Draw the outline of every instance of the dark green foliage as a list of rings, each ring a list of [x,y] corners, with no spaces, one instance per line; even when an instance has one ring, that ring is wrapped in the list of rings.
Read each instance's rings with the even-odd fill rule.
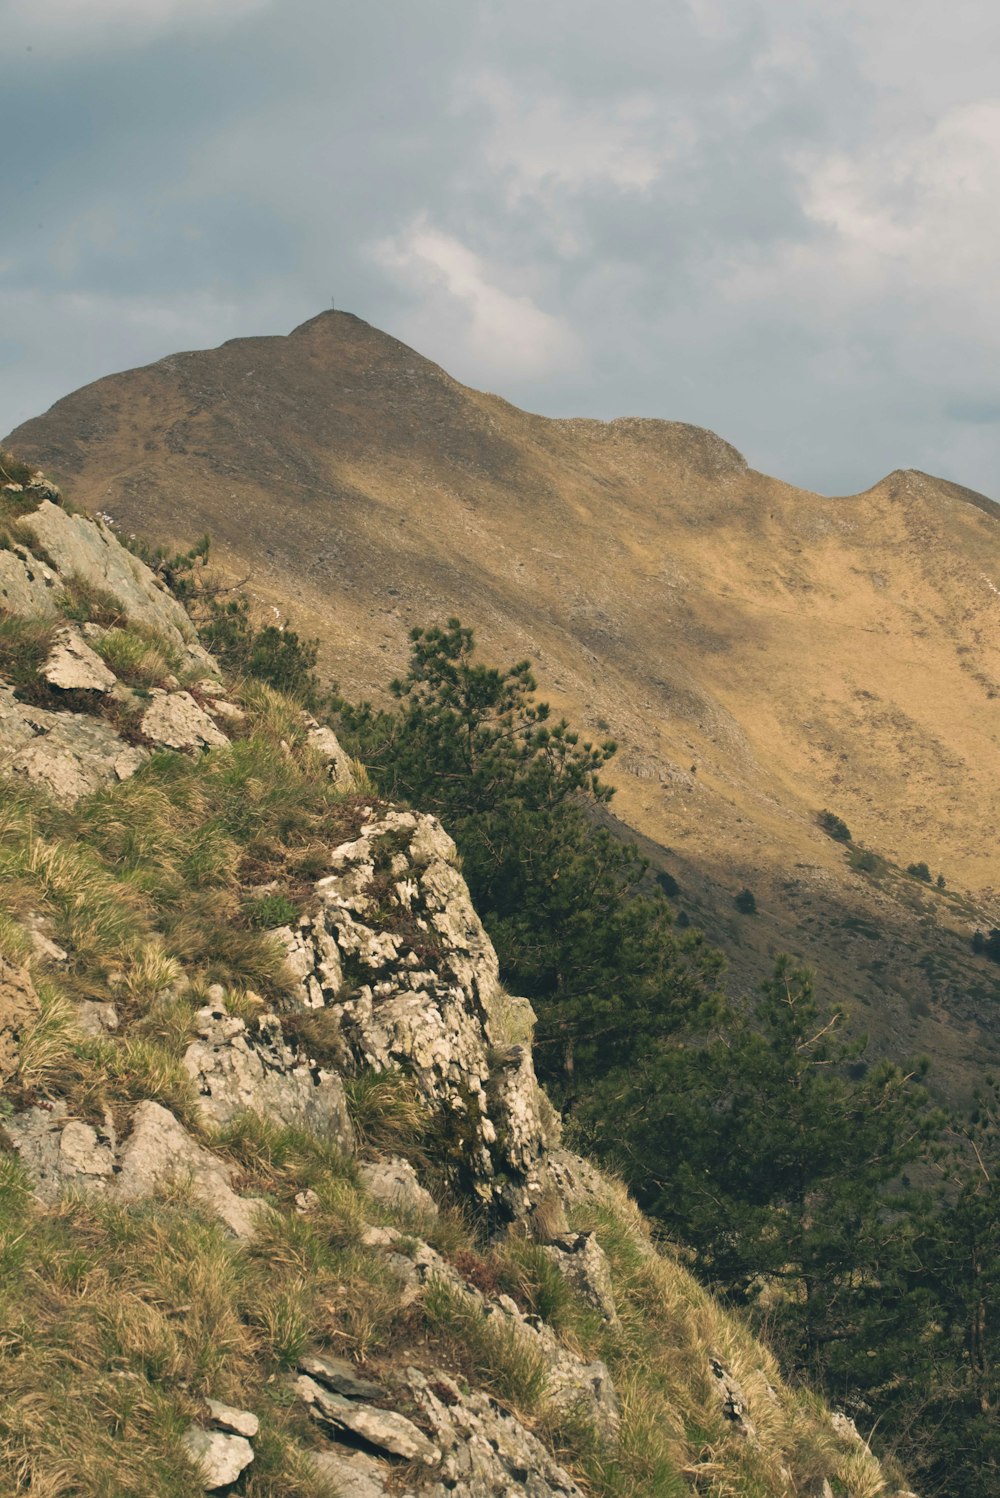
[[[753,892],[748,888],[742,888],[734,898],[734,905],[741,914],[752,915],[757,913],[757,903]]]
[[[867,873],[878,873],[884,866],[884,861],[878,855],[867,849],[852,848],[849,853],[849,866],[856,871]]]
[[[981,930],[975,930],[971,942],[973,952],[986,957],[995,962],[1000,963],[1000,928],[991,928],[989,932],[984,934]]]
[[[926,862],[921,861],[909,864],[906,870],[907,874],[926,883],[930,883],[932,878],[930,869]]]
[[[826,834],[837,841],[850,842],[852,837],[849,827],[840,817],[828,810],[821,810],[817,815],[817,823]]]
[[[721,1033],[701,1046],[669,1046],[650,1054],[626,1077],[614,1076],[599,1090],[603,1113],[618,1122],[622,1167],[643,1204],[676,1236],[696,1250],[701,1271],[713,1284],[744,1303],[767,1302],[769,1325],[789,1365],[833,1387],[869,1388],[889,1373],[887,1359],[898,1352],[897,1330],[882,1312],[883,1276],[892,1274],[914,1198],[899,1187],[900,1174],[942,1126],[920,1083],[922,1068],[906,1073],[888,1063],[857,1067],[864,1043],[849,1045],[836,1039],[843,1016],[819,1011],[807,975],[782,959],[753,1007],[730,1017]],[[898,1232],[885,1231],[889,1216],[898,1219]]]
[[[616,746],[582,742],[565,721],[552,721],[548,706],[535,700],[535,682],[526,662],[503,671],[475,662],[472,632],[451,619],[445,629],[414,630],[410,671],[391,687],[399,706],[392,711],[338,704],[344,741],[366,762],[386,796],[438,813],[458,844],[473,898],[500,955],[506,981],[531,999],[539,1015],[536,1061],[565,1104],[612,1066],[626,1066],[643,1052],[649,1040],[675,1028],[682,1020],[717,1006],[714,986],[722,961],[696,932],[674,933],[670,908],[658,890],[647,895],[647,867],[635,850],[596,825],[590,811],[612,795],[599,776]]]
[[[309,706],[316,706],[321,694],[315,671],[318,653],[317,642],[304,640],[293,630],[270,625],[257,628],[251,618],[249,601],[240,595],[223,602],[211,600],[208,606],[208,616],[200,625],[199,632],[202,643],[214,654],[225,670],[236,675],[255,677],[276,689],[298,697]]]
[[[247,925],[257,929],[273,929],[292,924],[298,919],[299,912],[287,897],[279,893],[270,893],[247,902],[244,906],[244,913]]]

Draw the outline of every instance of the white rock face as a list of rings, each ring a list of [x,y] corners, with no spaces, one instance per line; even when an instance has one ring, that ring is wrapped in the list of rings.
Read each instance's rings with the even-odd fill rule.
[[[377,1461],[360,1452],[310,1451],[301,1453],[305,1462],[325,1498],[389,1498],[389,1490],[386,1484],[388,1470]]]
[[[359,1166],[359,1174],[365,1187],[374,1199],[388,1208],[418,1217],[436,1217],[439,1209],[430,1193],[420,1185],[413,1167],[408,1161],[398,1157],[384,1157],[374,1161],[363,1162]]]
[[[564,1233],[544,1247],[544,1252],[576,1290],[613,1326],[619,1325],[610,1268],[605,1254],[593,1233]]]
[[[318,882],[319,913],[283,933],[300,1004],[312,1008],[324,1006],[337,1018],[349,1066],[382,1069],[404,1066],[455,1140],[464,1184],[506,1216],[528,1216],[547,1188],[545,1150],[551,1141],[551,1112],[537,1086],[529,1048],[505,1044],[511,1001],[501,990],[497,956],[474,909],[451,840],[433,817],[393,811],[372,820],[358,838],[331,853],[331,875]]]
[[[225,1404],[209,1397],[206,1402],[213,1426],[217,1429],[251,1439],[259,1433],[259,1419],[255,1414]]]
[[[310,1413],[320,1424],[336,1433],[351,1433],[373,1446],[405,1461],[416,1461],[428,1466],[435,1466],[440,1458],[440,1452],[410,1420],[394,1411],[381,1409],[348,1399],[325,1388],[305,1374],[295,1380],[295,1389],[308,1407]]]
[[[125,743],[108,723],[90,715],[65,712],[51,712],[17,702],[11,689],[0,683],[0,774],[9,774],[42,788],[62,804],[70,805],[82,796],[129,778],[148,758],[148,751]]]
[[[205,1117],[221,1125],[247,1110],[271,1121],[307,1130],[336,1143],[346,1154],[353,1150],[353,1134],[341,1078],[319,1067],[285,1041],[277,1015],[266,1013],[250,1024],[217,1008],[201,1009],[196,1016],[198,1036],[185,1053],[184,1065],[198,1087]]]
[[[182,1442],[192,1462],[198,1469],[206,1491],[216,1491],[233,1483],[253,1460],[253,1450],[248,1440],[241,1436],[214,1431],[207,1431],[193,1425],[182,1436]]]
[[[115,1194],[124,1201],[143,1199],[155,1195],[166,1187],[178,1185],[190,1189],[192,1199],[212,1215],[221,1219],[237,1237],[248,1239],[254,1235],[256,1213],[262,1202],[237,1196],[230,1185],[231,1167],[197,1143],[170,1112],[154,1102],[146,1101],[137,1105],[132,1117],[132,1131],[123,1149]]]
[[[150,740],[163,747],[190,752],[228,744],[228,739],[190,694],[184,691],[170,692],[155,687],[150,694],[152,700],[141,720],[141,730]]]
[[[56,601],[60,591],[59,575],[32,555],[26,546],[0,550],[0,606],[8,612],[22,617],[55,618],[58,613]]]
[[[120,601],[129,618],[157,630],[194,663],[202,664],[207,674],[216,674],[217,669],[210,655],[197,644],[196,631],[184,608],[151,569],[121,545],[113,534],[102,525],[81,515],[71,515],[53,503],[44,500],[38,510],[28,517],[31,532],[54,562],[61,579],[78,576],[91,585],[108,591]]]
[[[253,1237],[257,1212],[264,1204],[257,1199],[240,1197],[231,1189],[231,1167],[195,1141],[169,1111],[153,1101],[143,1101],[134,1108],[129,1135],[122,1146],[118,1140],[110,1116],[102,1129],[68,1117],[63,1101],[46,1108],[34,1107],[5,1120],[5,1129],[24,1166],[38,1198],[53,1204],[69,1191],[81,1191],[127,1202],[145,1200],[175,1186],[187,1190],[198,1207],[221,1220],[239,1238]]]
[[[40,672],[42,678],[52,686],[65,690],[84,690],[105,694],[116,685],[116,677],[100,657],[74,628],[68,626],[57,631],[53,647]]]
[[[405,1372],[405,1383],[442,1452],[438,1482],[423,1491],[427,1498],[449,1498],[460,1492],[464,1498],[558,1498],[584,1498],[580,1489],[539,1440],[512,1415],[483,1393],[466,1393],[445,1373],[435,1372],[430,1376],[414,1367]]]
[[[328,767],[330,776],[336,786],[346,791],[354,786],[354,777],[350,759],[340,744],[333,730],[328,725],[320,725],[310,715],[304,714],[308,745],[321,757]]]

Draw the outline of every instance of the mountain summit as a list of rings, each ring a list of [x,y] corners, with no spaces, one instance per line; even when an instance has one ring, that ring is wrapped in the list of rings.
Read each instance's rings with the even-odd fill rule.
[[[73,497],[150,539],[189,542],[208,529],[216,559],[301,632],[322,639],[325,660],[347,694],[378,693],[405,662],[409,628],[458,614],[497,662],[530,658],[543,695],[586,733],[618,739],[616,812],[645,838],[654,861],[679,887],[679,908],[729,948],[736,984],[755,982],[782,948],[810,961],[835,999],[853,1004],[890,1050],[927,1050],[943,1080],[961,1086],[980,1056],[1000,1048],[991,1032],[996,970],[968,946],[975,926],[998,924],[995,791],[1000,760],[1000,509],[968,489],[913,471],[894,472],[862,494],[828,499],[758,473],[715,433],[669,420],[549,420],[463,386],[411,349],[348,313],[324,312],[285,337],[244,338],[106,378],[68,396],[5,440],[70,485]],[[816,819],[830,809],[853,836],[850,845],[827,836]],[[738,891],[753,893],[757,914],[733,906]],[[903,871],[925,864],[943,890]]]

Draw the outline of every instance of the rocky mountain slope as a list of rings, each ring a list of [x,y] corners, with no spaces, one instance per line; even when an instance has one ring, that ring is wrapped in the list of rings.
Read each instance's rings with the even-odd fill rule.
[[[183,609],[101,523],[67,512],[40,482],[0,490],[0,1445],[0,1488],[62,1498],[190,1498],[206,1490],[263,1498],[531,1495],[536,1498],[655,1494],[902,1496],[898,1476],[878,1463],[849,1422],[785,1383],[768,1352],[697,1286],[672,1248],[657,1243],[620,1188],[561,1145],[559,1121],[533,1076],[530,1006],[502,990],[495,953],[472,907],[449,836],[433,818],[381,804],[334,739],[294,702],[259,685],[227,683],[193,637]]]
[[[71,481],[74,495],[130,532],[187,542],[208,528],[220,559],[261,601],[324,642],[326,664],[348,694],[376,693],[404,663],[408,628],[458,614],[499,662],[530,657],[543,694],[585,731],[618,739],[616,810],[680,887],[679,907],[729,951],[735,987],[754,985],[781,949],[798,953],[818,970],[825,1000],[851,1005],[888,1050],[933,1055],[938,1084],[961,1092],[983,1060],[1000,1055],[995,968],[968,949],[972,929],[1000,923],[995,857],[1000,673],[1000,517],[988,499],[917,472],[894,473],[863,494],[829,500],[759,474],[713,433],[669,421],[549,421],[462,386],[411,350],[348,314],[324,313],[285,338],[243,339],[109,378],[74,393],[11,436],[20,451]],[[826,807],[846,821],[858,847],[834,843],[815,824]],[[757,915],[740,914],[732,901],[741,888],[754,893]],[[945,889],[904,873],[922,862]]]

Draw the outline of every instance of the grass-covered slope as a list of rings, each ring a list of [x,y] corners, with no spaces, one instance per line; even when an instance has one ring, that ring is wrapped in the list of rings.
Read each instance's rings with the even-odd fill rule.
[[[548,1212],[502,1222],[464,1188],[461,1120],[450,1135],[428,1098],[417,1055],[378,1073],[349,1059],[338,1079],[329,1033],[315,1087],[344,1088],[353,1136],[292,1126],[249,1106],[221,1124],[208,1116],[188,1056],[207,1014],[248,1038],[264,1012],[276,1014],[291,1048],[322,1038],[336,1006],[297,1009],[296,975],[286,966],[287,930],[314,913],[363,828],[385,812],[362,777],[338,775],[297,702],[252,682],[182,684],[183,661],[137,616],[79,618],[79,588],[53,568],[45,630],[92,625],[85,638],[117,678],[117,689],[61,688],[51,682],[51,634],[32,651],[0,654],[3,711],[57,749],[97,719],[109,733],[126,724],[137,759],[73,801],[58,798],[0,726],[0,1493],[70,1498],[193,1498],[206,1487],[188,1443],[191,1426],[209,1428],[208,1398],[254,1415],[253,1460],[226,1490],[255,1498],[312,1498],[354,1491],[642,1495],[894,1495],[902,1485],[810,1392],[788,1388],[767,1349],[696,1283],[673,1248],[653,1243],[648,1226],[617,1184],[549,1142],[538,1147],[551,1182]],[[143,1109],[152,1104],[178,1120],[185,1147],[212,1161],[255,1214],[253,1231],[238,1237],[213,1213],[192,1169],[131,1200],[117,1188]],[[379,897],[359,896],[371,932],[433,985],[458,984],[445,940],[420,942],[398,913],[416,868],[400,843],[372,873]],[[335,1440],[293,1378],[309,1354],[349,1359],[368,1389],[340,1402],[372,1422],[370,1437]],[[149,709],[186,695],[219,732],[182,750],[161,747]],[[379,1190],[373,1164],[407,1160],[430,1195]],[[377,1432],[393,1417],[420,1433],[434,1455],[412,1458]],[[43,1174],[25,1141],[44,1134],[67,1170],[68,1191]],[[587,1249],[610,1282],[573,1280],[562,1241]],[[488,1100],[519,1055],[483,1042]],[[27,639],[39,621],[0,612],[0,639]],[[360,976],[342,950],[340,989],[356,1003]],[[495,1466],[454,1478],[469,1451]],[[492,1016],[467,1013],[495,1041]],[[584,1398],[588,1379],[605,1390],[597,1402]],[[406,998],[419,1022],[419,984]],[[119,636],[144,642],[138,659]]]

